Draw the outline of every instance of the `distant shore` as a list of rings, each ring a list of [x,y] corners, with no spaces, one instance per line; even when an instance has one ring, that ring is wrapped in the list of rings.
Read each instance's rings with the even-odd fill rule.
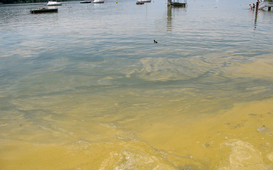
[[[0,6],[2,4],[11,4],[26,3],[45,3],[48,1],[46,0],[4,0],[0,2]],[[58,2],[71,1],[73,0],[58,0]]]

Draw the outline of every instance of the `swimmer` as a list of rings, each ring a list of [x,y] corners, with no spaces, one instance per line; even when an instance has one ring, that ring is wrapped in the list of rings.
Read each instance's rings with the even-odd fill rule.
[[[250,10],[252,10],[252,6],[253,5],[249,4]]]

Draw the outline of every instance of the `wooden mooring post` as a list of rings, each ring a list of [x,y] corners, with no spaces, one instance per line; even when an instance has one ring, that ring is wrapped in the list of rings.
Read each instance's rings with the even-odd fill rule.
[[[257,21],[257,17],[259,8],[259,0],[256,2],[256,6],[255,17],[255,21]]]

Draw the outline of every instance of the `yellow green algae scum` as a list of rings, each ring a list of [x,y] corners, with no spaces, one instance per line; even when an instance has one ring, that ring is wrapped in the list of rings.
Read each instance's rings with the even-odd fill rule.
[[[1,117],[1,131],[2,137],[0,143],[0,169],[62,169],[87,170],[91,169],[100,170],[116,169],[133,170],[137,169],[144,170],[174,170],[178,169],[195,170],[217,169],[222,170],[260,170],[273,169],[273,98],[267,98],[248,101],[232,101],[230,97],[221,98],[214,94],[228,93],[220,89],[210,92],[189,88],[178,88],[161,90],[151,89],[146,91],[128,88],[111,91],[104,95],[66,94],[52,96],[36,97],[24,99],[14,99],[13,104],[16,105],[21,114],[16,111],[8,115]],[[273,70],[273,60],[260,60],[252,63],[233,67],[223,72],[233,78],[242,76],[261,77],[268,80],[272,80]],[[251,89],[250,94],[265,90],[263,88]],[[34,116],[26,111],[35,111]]]

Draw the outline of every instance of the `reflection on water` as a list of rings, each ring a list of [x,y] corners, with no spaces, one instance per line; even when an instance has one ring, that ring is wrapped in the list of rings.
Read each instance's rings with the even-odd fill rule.
[[[172,32],[172,20],[177,17],[177,18],[181,17],[185,17],[185,15],[183,15],[186,11],[186,7],[176,7],[168,6],[167,9],[167,32]]]
[[[171,32],[172,24],[172,7],[170,6],[168,7],[167,8],[167,31]]]
[[[89,4],[84,6],[77,1],[71,1],[62,6],[56,14],[31,15],[29,11],[34,5],[3,5],[0,11],[0,30],[2,43],[0,47],[0,154],[0,169],[130,169],[192,169],[196,170],[217,169],[226,170],[273,169],[273,152],[272,147],[273,119],[273,79],[272,38],[270,21],[273,17],[268,13],[259,13],[257,28],[253,31],[253,14],[248,12],[248,1],[232,3],[234,8],[229,8],[229,3],[216,1],[210,2],[189,1],[188,8],[168,8],[164,2],[151,2],[140,7],[129,1],[110,1],[99,5]],[[152,43],[155,38],[159,44]]]

